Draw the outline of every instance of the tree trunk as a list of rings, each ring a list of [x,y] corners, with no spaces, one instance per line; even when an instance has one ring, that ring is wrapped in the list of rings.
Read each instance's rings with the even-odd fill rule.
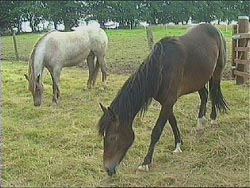
[[[56,31],[57,29],[57,22],[53,20],[54,28]]]
[[[133,21],[130,21],[130,30],[134,29],[133,28]]]
[[[18,17],[18,24],[17,22],[18,26],[17,24],[18,32],[19,33],[23,32],[22,31],[22,22],[20,17]]]
[[[64,24],[65,28],[64,31],[70,31],[71,30],[69,24],[67,22]]]
[[[30,26],[32,30],[32,32],[35,32],[34,22],[33,17],[31,14],[29,17]]]
[[[64,31],[71,31],[71,22],[69,20],[65,19],[63,20],[65,28]]]

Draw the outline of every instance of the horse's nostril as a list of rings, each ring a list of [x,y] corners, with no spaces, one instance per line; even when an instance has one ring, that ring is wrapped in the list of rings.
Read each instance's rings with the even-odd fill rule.
[[[109,169],[105,167],[105,170],[108,174],[109,170]]]
[[[116,174],[115,168],[111,169],[105,167],[105,170],[109,176],[111,176],[115,174]]]

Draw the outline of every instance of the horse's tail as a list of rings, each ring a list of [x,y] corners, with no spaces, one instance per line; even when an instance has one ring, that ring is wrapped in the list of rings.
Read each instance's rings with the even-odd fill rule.
[[[220,83],[221,81],[222,75],[226,62],[226,43],[225,39],[220,31],[218,31],[219,35],[219,39],[220,37],[218,44],[220,49],[219,50],[219,54],[214,72],[210,80],[209,81],[209,91],[210,99],[217,109],[221,112],[225,112],[230,109],[225,99],[222,94],[221,89]]]
[[[212,77],[209,81],[209,91],[210,99],[217,109],[221,112],[225,112],[230,109],[229,108],[229,107],[221,91],[220,81],[213,80]]]

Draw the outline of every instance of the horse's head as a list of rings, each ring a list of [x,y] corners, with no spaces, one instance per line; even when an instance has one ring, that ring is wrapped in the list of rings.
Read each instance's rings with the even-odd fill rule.
[[[122,122],[120,122],[118,116],[109,108],[105,108],[101,103],[100,105],[104,113],[102,117],[99,122],[99,134],[103,136],[104,146],[103,161],[104,167],[109,176],[111,176],[116,173],[116,168],[122,160],[128,150],[132,144],[134,140],[134,133],[132,129],[132,126],[126,125],[122,125]]]
[[[39,73],[38,76],[35,77],[35,79],[30,78],[32,77],[28,77],[25,73],[25,78],[28,80],[29,84],[29,89],[32,94],[34,103],[34,106],[41,106],[42,102],[43,88],[43,86],[41,76]]]

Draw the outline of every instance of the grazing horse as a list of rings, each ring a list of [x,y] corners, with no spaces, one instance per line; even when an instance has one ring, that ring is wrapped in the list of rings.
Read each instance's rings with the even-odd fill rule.
[[[45,66],[48,70],[52,78],[53,84],[53,103],[58,104],[60,96],[60,90],[59,85],[60,75],[63,67],[67,67],[74,66],[82,62],[87,58],[87,62],[89,70],[89,78],[87,83],[87,87],[90,88],[95,85],[96,80],[98,72],[100,66],[102,73],[102,81],[104,82],[104,86],[106,86],[107,70],[106,66],[105,59],[108,43],[108,39],[106,34],[104,30],[100,28],[87,26],[85,29],[70,32],[66,32],[52,31],[47,33],[42,37],[38,41],[35,45],[31,54],[29,61],[29,66],[28,75],[24,75],[29,82],[29,89],[32,94],[35,107],[36,106],[40,106],[42,102],[43,89],[42,78],[42,74]],[[96,64],[95,61],[95,57],[96,59]]]
[[[98,124],[99,128],[99,134],[103,137],[104,145],[103,162],[106,172],[111,176],[116,173],[116,168],[119,164],[134,141],[134,132],[132,126],[133,121],[136,115],[139,111],[144,112],[148,107],[153,98],[161,104],[161,110],[155,126],[152,131],[151,140],[147,154],[144,159],[143,163],[139,166],[140,170],[148,170],[152,162],[153,153],[167,120],[170,124],[175,138],[175,148],[174,152],[181,152],[182,139],[173,110],[173,107],[179,97],[191,93],[198,91],[200,96],[201,102],[198,118],[198,121],[204,121],[205,117],[208,92],[205,86],[209,82],[209,92],[212,105],[212,110],[210,117],[214,122],[217,117],[217,109],[221,111],[226,111],[228,107],[222,95],[220,85],[222,74],[226,61],[226,47],[225,40],[220,31],[210,24],[201,24],[188,31],[185,35],[178,37],[165,37],[155,44],[154,48],[135,73],[129,77],[109,107],[107,108],[100,104],[104,114],[100,119]]]

